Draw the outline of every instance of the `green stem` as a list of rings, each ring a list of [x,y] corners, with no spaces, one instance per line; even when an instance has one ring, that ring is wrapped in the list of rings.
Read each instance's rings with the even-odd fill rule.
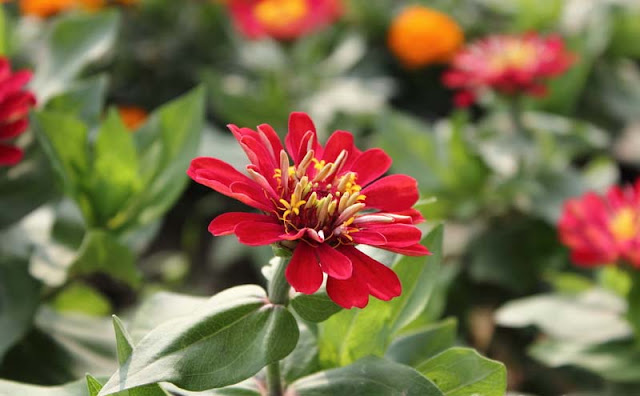
[[[288,306],[290,286],[285,277],[285,272],[291,256],[289,251],[279,249],[274,251],[279,259],[274,270],[268,289],[269,300],[274,304]],[[275,361],[267,366],[267,380],[268,396],[282,396],[283,392],[282,379],[280,371],[280,361]]]
[[[281,362],[277,361],[272,363],[267,366],[267,376],[268,396],[282,396],[283,392],[281,376],[280,371],[280,363]]]
[[[290,286],[285,277],[285,270],[291,257],[278,256],[279,259],[276,267],[274,270],[268,289],[269,300],[274,304],[283,305],[287,305],[289,301],[289,294]]]
[[[631,325],[634,331],[636,341],[636,345],[640,345],[640,271],[633,269],[629,269],[629,273],[631,278],[632,284],[627,296],[628,305],[627,312],[627,318]]]
[[[509,115],[515,131],[517,135],[525,136],[527,135],[527,131],[524,125],[523,119],[522,114],[523,116],[522,105],[522,101],[520,96],[516,96],[509,99]]]

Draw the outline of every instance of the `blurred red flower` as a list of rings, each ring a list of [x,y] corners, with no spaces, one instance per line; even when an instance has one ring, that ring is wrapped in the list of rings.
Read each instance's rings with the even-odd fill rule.
[[[8,59],[4,57],[0,57],[0,141],[9,140],[23,133],[28,128],[28,112],[36,103],[35,96],[30,92],[23,89],[24,85],[28,83],[32,75],[30,71],[23,70],[13,73]],[[23,156],[23,151],[17,147],[4,143],[0,143],[0,166],[4,166],[13,165],[19,162]]]
[[[341,0],[228,0],[227,3],[236,28],[249,39],[258,39],[268,37],[280,40],[291,40],[319,29],[335,21],[340,15],[342,11],[342,5]]]
[[[208,229],[215,236],[234,234],[242,244],[253,246],[277,243],[294,251],[286,271],[286,278],[296,291],[308,294],[316,292],[323,282],[323,272],[328,276],[326,287],[329,297],[343,308],[366,307],[369,294],[386,301],[401,294],[401,283],[392,270],[355,248],[356,244],[365,244],[406,255],[426,255],[430,252],[420,244],[421,231],[413,225],[423,220],[419,212],[412,208],[419,196],[416,180],[406,175],[381,176],[390,168],[392,160],[383,150],[375,148],[362,152],[355,147],[351,133],[337,130],[329,138],[324,148],[319,144],[313,122],[305,113],[292,113],[289,120],[289,132],[285,140],[286,152],[276,132],[267,124],[258,125],[257,130],[228,125],[252,163],[246,167],[249,177],[239,172],[230,165],[218,159],[203,157],[194,159],[187,173],[195,181],[262,211],[265,214],[238,212],[225,213],[214,219]]]
[[[461,90],[455,99],[456,105],[463,107],[470,105],[477,91],[483,89],[492,89],[504,95],[515,95],[526,94],[536,96],[542,96],[546,94],[545,82],[549,78],[563,74],[575,60],[575,56],[566,50],[562,38],[556,35],[543,37],[534,32],[523,35],[493,35],[470,44],[454,56],[450,69],[443,76],[443,82],[448,87]]]
[[[569,200],[565,204],[564,211],[559,222],[560,240],[571,249],[571,258],[579,266],[594,266],[620,262],[624,262],[640,268],[640,178],[635,184],[622,187],[618,186],[612,186],[604,196],[591,192],[586,194],[579,198]]]

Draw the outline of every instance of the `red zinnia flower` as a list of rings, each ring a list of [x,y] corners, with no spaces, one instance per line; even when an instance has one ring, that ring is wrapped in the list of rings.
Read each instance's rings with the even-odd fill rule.
[[[540,96],[546,94],[545,79],[563,74],[574,61],[574,56],[565,50],[562,38],[555,35],[546,37],[542,37],[535,33],[530,33],[520,36],[498,35],[490,36],[469,45],[453,58],[451,69],[444,74],[443,79],[444,84],[451,88],[463,90],[459,93],[460,97],[455,99],[457,106],[464,106],[470,104],[471,95],[482,89],[492,89],[506,95],[530,94],[536,96]]]
[[[5,57],[0,57],[0,140],[6,140],[14,138],[24,132],[28,126],[28,113],[35,103],[35,98],[33,94],[23,89],[24,85],[31,79],[31,72],[24,70],[12,73],[9,62]],[[22,150],[16,147],[9,145],[0,143],[0,166],[13,165],[19,162],[23,156]]]
[[[390,167],[392,160],[383,150],[375,148],[362,152],[355,147],[351,133],[344,131],[334,131],[323,148],[318,142],[315,128],[310,118],[305,113],[292,113],[289,120],[289,132],[285,140],[286,152],[273,128],[263,123],[255,130],[228,125],[251,161],[247,168],[248,177],[219,159],[203,157],[194,159],[187,173],[195,181],[262,211],[265,214],[237,212],[223,214],[214,219],[209,226],[209,231],[216,236],[235,234],[241,243],[253,246],[277,243],[294,250],[286,271],[287,280],[299,293],[312,294],[323,284],[323,272],[328,276],[326,287],[329,297],[344,308],[367,306],[369,294],[387,301],[401,294],[401,284],[393,271],[355,248],[355,244],[365,244],[407,255],[427,255],[429,251],[419,243],[422,233],[413,225],[424,219],[412,207],[419,197],[416,180],[406,175],[393,175],[380,178]]]
[[[248,39],[258,39],[268,37],[280,40],[291,40],[321,28],[331,23],[338,18],[342,10],[341,0],[229,0],[227,3],[235,25]]]
[[[560,240],[571,249],[571,258],[576,264],[584,266],[594,266],[623,261],[640,268],[640,179],[633,185],[629,185],[624,187],[614,186],[610,188],[606,195],[602,196],[592,192],[586,194],[579,198],[570,200],[565,204],[565,208],[559,223]]]

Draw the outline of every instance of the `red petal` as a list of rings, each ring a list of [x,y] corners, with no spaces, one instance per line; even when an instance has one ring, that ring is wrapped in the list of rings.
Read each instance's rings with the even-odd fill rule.
[[[0,103],[0,121],[13,121],[26,116],[35,103],[35,99],[31,93],[25,92],[15,92],[4,98]]]
[[[237,225],[244,222],[250,222],[254,223],[258,222],[263,223],[270,223],[279,224],[270,216],[256,213],[238,212],[229,212],[218,216],[210,223],[208,228],[209,232],[216,236],[227,235],[232,234]]]
[[[349,132],[345,131],[335,131],[329,138],[324,149],[322,158],[326,163],[330,163],[334,162],[342,151],[342,150],[346,150],[348,154],[344,165],[342,169],[348,171],[353,163],[360,154],[360,151],[355,147],[353,135]]]
[[[29,71],[23,70],[15,73],[8,78],[2,81],[0,85],[0,101],[15,92],[20,91],[25,84],[28,83],[32,76],[32,73]],[[29,92],[29,94],[33,99],[33,97]]]
[[[350,246],[347,246],[341,250],[352,260],[354,266],[354,270],[358,275],[358,277],[362,279],[367,283],[369,291],[375,297],[385,301],[389,300],[400,295],[402,291],[402,286],[398,277],[391,269],[355,248]]]
[[[402,247],[412,245],[417,243],[420,241],[422,234],[418,228],[412,225],[395,223],[379,224],[368,224],[358,232],[353,234],[354,241],[358,241],[360,235],[378,234],[383,235],[385,242],[381,245],[395,247]]]
[[[273,206],[272,202],[267,199],[262,188],[255,182],[236,170],[226,162],[214,158],[200,157],[192,161],[187,173],[194,181],[209,187],[223,194],[238,200],[248,205],[268,212],[272,210]]]
[[[346,279],[352,276],[352,265],[350,260],[346,256],[327,244],[323,243],[318,246],[315,250],[323,272],[327,273],[330,277],[338,279]]]
[[[303,146],[305,134],[310,130],[312,133],[312,143],[311,147],[315,152],[316,158],[321,157],[320,148],[315,127],[311,119],[306,113],[298,112],[292,112],[289,118],[289,126],[288,133],[285,139],[287,150],[296,164],[302,159],[307,150],[306,143]],[[301,157],[300,153],[303,153]]]
[[[23,151],[16,147],[0,144],[0,166],[7,166],[14,165],[21,161],[23,155]]]
[[[19,135],[27,129],[28,125],[28,119],[21,119],[8,124],[0,125],[0,139],[10,139]]]
[[[419,197],[416,180],[406,175],[390,175],[376,181],[362,190],[362,194],[366,196],[365,204],[369,207],[377,208],[381,210],[394,212],[410,209],[417,201]]]
[[[368,286],[364,280],[360,278],[354,273],[352,277],[346,280],[340,280],[329,277],[327,281],[326,288],[327,294],[335,303],[344,308],[349,309],[354,307],[363,308],[368,304],[369,294]]]
[[[236,28],[249,39],[256,39],[265,36],[266,33],[263,27],[255,18],[253,9],[255,6],[254,2],[250,1],[231,1],[229,4],[229,10]]]
[[[391,167],[392,159],[381,149],[375,148],[373,149],[367,150],[358,157],[351,167],[351,171],[356,172],[357,176],[356,182],[361,186],[365,186],[367,185],[381,176]]]
[[[298,292],[306,294],[311,294],[318,290],[322,283],[323,279],[323,275],[316,257],[314,253],[314,248],[306,243],[300,242],[294,250],[293,256],[286,269],[285,276],[290,285]]]
[[[422,245],[418,244],[413,245],[404,247],[401,247],[379,246],[380,248],[400,254],[408,256],[419,256],[430,255],[431,253],[427,248]]]
[[[257,127],[259,132],[263,134],[263,135],[270,144],[273,153],[275,158],[279,160],[280,151],[282,151],[283,147],[279,137],[277,133],[270,125],[266,124],[262,124]]]
[[[284,229],[281,224],[256,222],[242,222],[235,227],[234,232],[241,243],[251,246],[258,246],[271,244],[282,240],[282,234],[284,233]]]

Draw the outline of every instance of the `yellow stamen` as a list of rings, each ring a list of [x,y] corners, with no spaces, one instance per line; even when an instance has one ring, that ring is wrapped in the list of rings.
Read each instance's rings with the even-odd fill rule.
[[[624,208],[615,215],[609,224],[609,227],[615,239],[619,241],[626,241],[640,234],[640,213],[637,212],[630,208]]]

